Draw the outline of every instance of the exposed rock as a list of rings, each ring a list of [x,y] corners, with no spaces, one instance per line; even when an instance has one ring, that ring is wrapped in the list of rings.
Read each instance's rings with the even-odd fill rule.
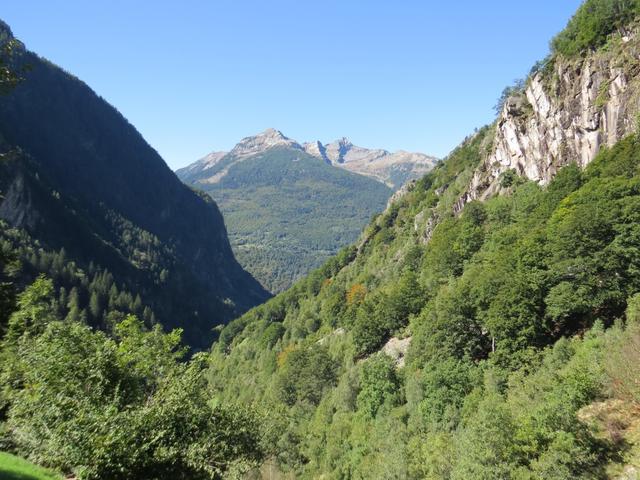
[[[620,42],[608,50],[595,52],[580,60],[555,59],[552,73],[536,73],[529,81],[523,95],[507,100],[497,122],[493,151],[475,173],[467,190],[453,208],[458,213],[468,201],[487,198],[498,192],[500,175],[511,168],[519,174],[543,185],[548,183],[561,167],[574,162],[583,168],[592,161],[602,146],[611,146],[626,135],[635,131],[639,110],[640,81],[637,74],[640,70],[638,37],[636,32],[625,42]]]
[[[400,151],[392,153],[382,149],[368,149],[353,145],[348,139],[344,138],[325,145],[318,141],[302,144],[285,136],[278,130],[270,128],[259,134],[244,138],[229,152],[213,152],[186,167],[177,170],[176,174],[185,181],[190,182],[197,178],[197,183],[206,184],[214,184],[220,182],[227,174],[230,167],[239,162],[264,152],[272,148],[288,148],[294,150],[303,151],[312,156],[320,159],[331,165],[372,178],[394,189],[398,189],[409,180],[419,178],[432,169],[438,160],[434,157],[423,154]]]
[[[418,239],[421,243],[425,244],[429,242],[431,238],[436,225],[437,225],[439,218],[435,211],[431,210],[423,210],[414,217],[414,230],[418,235]]]
[[[439,217],[432,213],[427,222],[423,230],[421,241],[425,244],[429,242],[432,237],[435,228],[439,221]]]
[[[411,342],[412,337],[401,338],[393,337],[392,336],[382,348],[382,352],[393,359],[395,363],[397,368],[402,368],[405,364],[405,357]]]
[[[213,168],[226,156],[228,152],[218,151],[220,152],[212,152],[207,155],[201,159],[189,165],[181,170],[183,176],[195,175]]]
[[[327,155],[325,146],[319,141],[309,143],[305,143],[303,146],[306,152],[313,156],[323,159],[326,162],[330,164],[333,162],[329,159]]]
[[[351,157],[355,156],[358,157],[369,151],[353,145],[346,137],[342,137],[342,138],[326,145],[325,147],[326,155],[332,163],[342,164],[348,161],[346,157],[350,154]],[[378,152],[383,152],[385,151],[379,150]]]
[[[405,184],[397,191],[391,196],[387,204],[387,209],[394,203],[396,202],[414,189],[416,184],[416,180],[411,180]]]
[[[1,189],[2,193],[0,197],[0,219],[4,220],[13,226],[31,230],[35,230],[41,219],[38,211],[33,207],[33,191],[28,184],[29,183],[23,172],[19,169],[14,169],[17,170],[14,178],[11,179],[8,186],[3,185]]]
[[[257,135],[246,137],[239,142],[229,153],[236,157],[240,157],[254,155],[262,152],[270,148],[279,147],[287,147],[295,149],[303,150],[301,145],[285,136],[280,131],[270,128]]]
[[[640,480],[640,469],[631,465],[627,465],[624,469],[622,473],[615,480]]]

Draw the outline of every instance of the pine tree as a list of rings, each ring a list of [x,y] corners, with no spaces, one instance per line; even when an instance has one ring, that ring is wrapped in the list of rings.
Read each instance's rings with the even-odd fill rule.
[[[90,298],[89,307],[89,312],[94,320],[99,320],[102,316],[102,308],[100,299],[99,294],[95,291],[93,291]]]

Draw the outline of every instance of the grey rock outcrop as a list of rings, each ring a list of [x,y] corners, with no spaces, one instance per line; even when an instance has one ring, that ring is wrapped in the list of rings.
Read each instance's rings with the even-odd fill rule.
[[[574,162],[583,168],[593,160],[603,146],[611,146],[625,136],[635,131],[640,107],[640,43],[636,30],[633,34],[612,40],[610,48],[591,53],[584,58],[568,60],[559,57],[555,59],[551,71],[535,73],[529,80],[523,93],[506,101],[497,123],[492,152],[474,174],[468,189],[456,206],[457,211],[470,200],[486,198],[500,191],[500,176],[509,170],[514,170],[520,175],[543,185],[549,183],[561,167]]]

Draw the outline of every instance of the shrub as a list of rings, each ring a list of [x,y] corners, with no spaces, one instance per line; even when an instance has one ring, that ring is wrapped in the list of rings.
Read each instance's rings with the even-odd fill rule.
[[[579,8],[564,30],[552,40],[551,45],[553,52],[568,56],[572,56],[583,52],[588,49],[596,48],[604,44],[611,33],[624,26],[640,13],[640,2],[636,0],[586,0]]]
[[[393,406],[399,399],[398,391],[400,387],[400,381],[397,376],[393,360],[384,354],[378,354],[365,362],[362,369],[360,377],[360,391],[357,398],[357,402],[358,410],[371,418],[375,417],[379,410],[384,405]]]
[[[283,401],[289,405],[293,405],[297,402],[305,402],[316,406],[324,394],[326,388],[335,386],[337,375],[337,366],[324,347],[317,345],[310,347],[295,349],[286,349],[286,356],[277,358],[281,368],[278,379],[279,391]]]
[[[179,333],[164,335],[159,327],[145,332],[140,321],[130,316],[117,327],[117,337],[113,339],[82,324],[53,321],[44,326],[41,334],[25,333],[15,341],[4,345],[3,356],[11,360],[3,366],[2,377],[3,389],[9,404],[7,427],[10,438],[19,453],[37,463],[53,467],[87,480],[109,478],[150,480],[160,478],[191,479],[214,479],[232,470],[246,470],[256,464],[262,456],[257,424],[254,417],[245,410],[211,404],[203,372],[206,367],[205,356],[196,356],[189,364],[176,361],[182,356]]]

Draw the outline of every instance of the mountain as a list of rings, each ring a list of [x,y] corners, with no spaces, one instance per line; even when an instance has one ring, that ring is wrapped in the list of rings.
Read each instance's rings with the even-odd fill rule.
[[[419,178],[432,169],[439,160],[434,157],[423,154],[400,151],[391,153],[381,149],[369,149],[353,145],[346,137],[328,144],[323,144],[319,141],[304,144],[303,147],[307,153],[322,159],[332,165],[363,175],[368,176],[386,184],[393,189],[397,190],[410,180]]]
[[[289,289],[225,326],[211,353],[212,396],[271,411],[273,458],[264,471],[297,478],[570,479],[616,479],[637,477],[640,454],[637,379],[640,373],[640,142],[636,121],[640,108],[640,3],[587,0],[552,44],[551,56],[536,66],[522,84],[509,88],[497,120],[469,137],[429,173],[400,191],[382,215],[372,220],[356,242]]]
[[[193,164],[176,172],[184,182],[207,193],[220,205],[235,253],[241,264],[272,292],[282,291],[343,247],[354,241],[363,227],[373,215],[383,210],[392,192],[390,188],[375,180],[337,168],[306,152],[300,144],[274,129],[269,129],[257,135],[244,138],[229,153],[215,152]]]
[[[2,242],[12,245],[24,267],[25,278],[31,278],[55,264],[56,288],[61,294],[61,309],[77,310],[93,324],[107,329],[118,315],[117,311],[143,314],[148,322],[161,322],[166,328],[180,327],[184,329],[186,342],[195,347],[206,347],[214,337],[213,328],[267,299],[269,295],[235,260],[227,236],[222,215],[212,200],[189,189],[173,173],[158,154],[123,116],[78,79],[26,49],[14,39],[8,26],[0,22],[0,42],[14,45],[9,66],[25,78],[8,94],[0,97],[0,217],[3,221]],[[73,301],[66,299],[72,289],[74,293]]]
[[[369,149],[353,145],[346,137],[324,145],[319,141],[301,144],[284,136],[281,132],[271,128],[256,136],[244,138],[231,152],[213,152],[186,167],[180,169],[176,172],[186,183],[215,183],[215,165],[228,153],[232,153],[239,158],[260,152],[277,145],[296,150],[303,150],[308,154],[322,160],[331,165],[372,178],[387,185],[394,190],[398,190],[407,182],[421,177],[435,166],[439,160],[426,154],[401,151],[391,153],[382,149]],[[204,176],[211,174],[210,179]]]

